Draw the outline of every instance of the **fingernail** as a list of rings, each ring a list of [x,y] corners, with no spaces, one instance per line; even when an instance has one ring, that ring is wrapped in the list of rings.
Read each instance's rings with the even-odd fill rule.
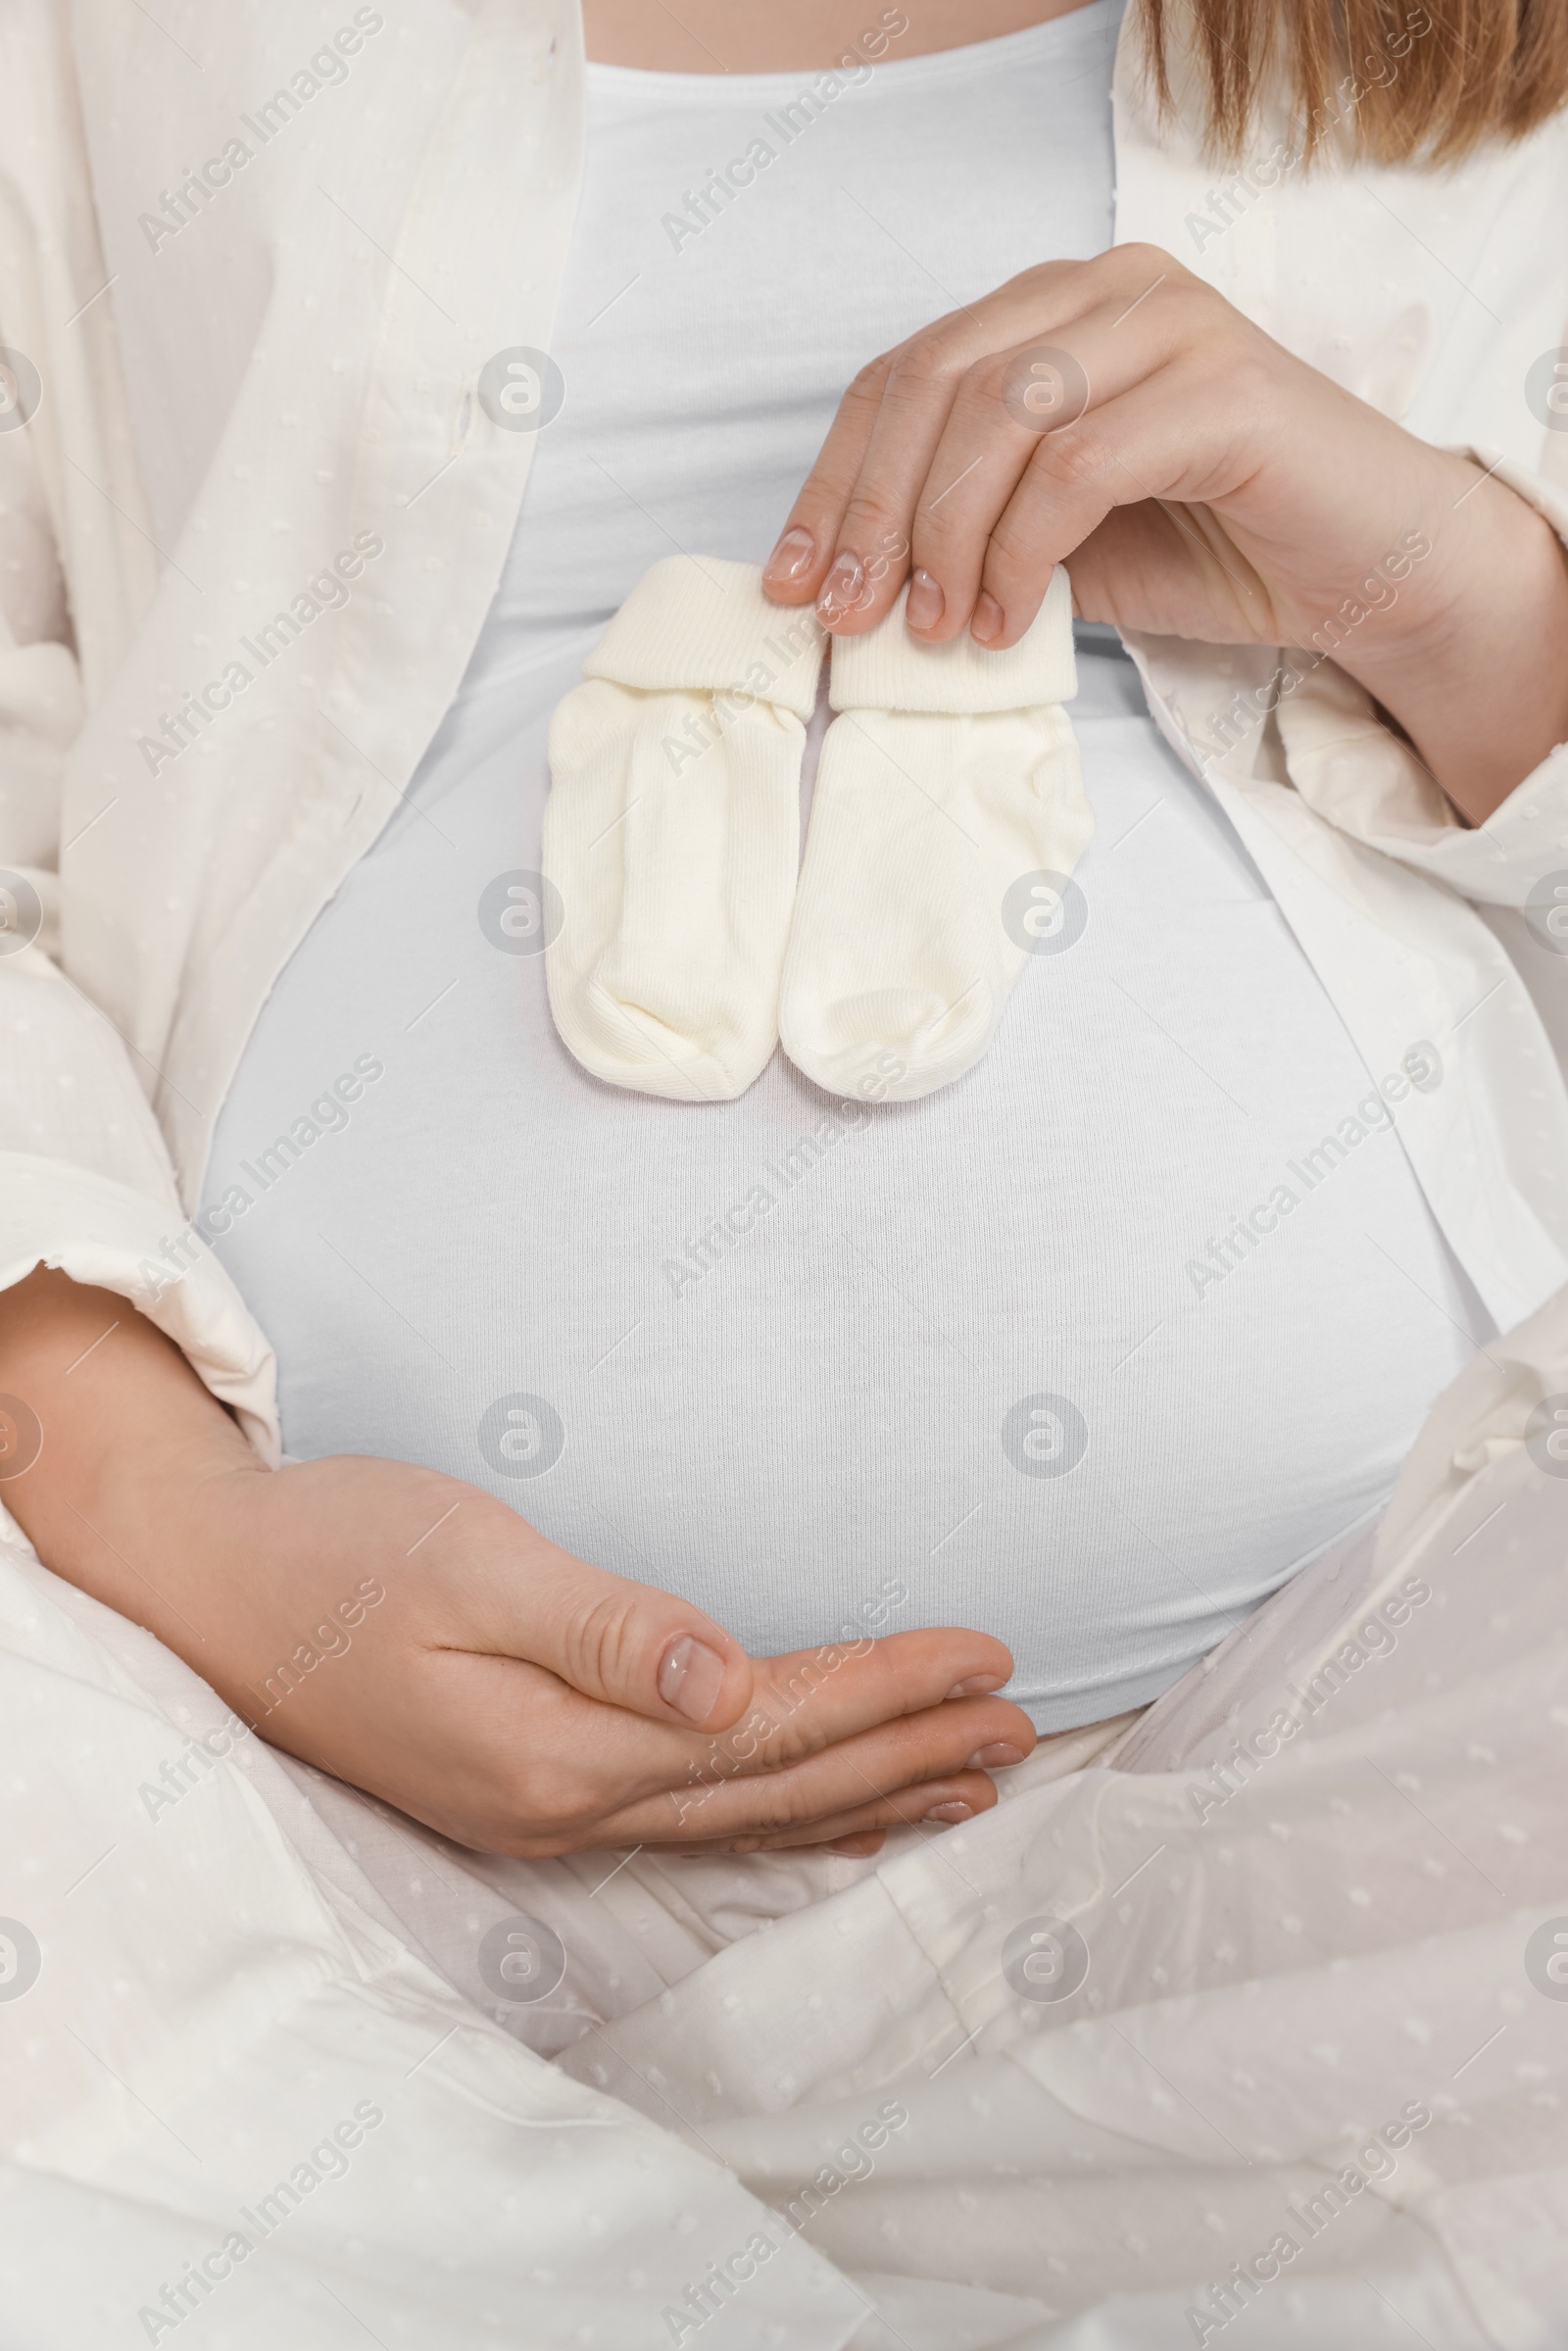
[[[1008,1741],[999,1741],[986,1745],[971,1755],[965,1769],[1000,1769],[1015,1766],[1024,1760],[1022,1751]]]
[[[979,643],[986,644],[992,642],[1002,633],[1004,623],[1004,616],[1002,609],[990,592],[982,591],[971,618],[970,629],[972,635]]]
[[[948,1693],[949,1700],[967,1696],[992,1694],[1003,1686],[1002,1678],[991,1675],[981,1674],[967,1678],[953,1687]]]
[[[724,1660],[714,1651],[689,1635],[676,1638],[665,1651],[658,1673],[658,1691],[662,1700],[695,1724],[706,1721],[715,1706],[724,1675]]]
[[[960,1800],[954,1800],[932,1808],[923,1816],[925,1820],[956,1824],[972,1817],[973,1808],[967,1803]]]
[[[802,526],[792,526],[781,535],[763,569],[763,578],[783,583],[793,583],[809,571],[815,559],[815,543],[812,534]]]
[[[838,555],[818,596],[816,610],[823,621],[829,623],[843,616],[854,608],[863,589],[865,573],[860,559],[851,551],[845,550]]]
[[[929,572],[920,567],[913,571],[906,604],[906,623],[915,629],[928,630],[941,622],[945,609],[945,595],[939,584]]]

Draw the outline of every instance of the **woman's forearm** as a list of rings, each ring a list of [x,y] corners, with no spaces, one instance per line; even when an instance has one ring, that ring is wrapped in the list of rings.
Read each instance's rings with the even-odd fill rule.
[[[41,1440],[31,1464],[0,1485],[0,1497],[52,1570],[151,1631],[193,1662],[200,1662],[200,1637],[191,1621],[179,1543],[158,1502],[217,1475],[263,1468],[241,1433],[173,1344],[122,1298],[41,1268],[0,1296],[0,1394],[16,1398],[35,1415]],[[141,1531],[152,1523],[159,1531],[157,1558],[149,1557]]]
[[[1485,477],[1477,467],[1455,460],[1455,500],[1433,541],[1440,563],[1420,589],[1372,626],[1350,628],[1334,657],[1397,720],[1447,798],[1473,825],[1481,825],[1556,746],[1568,740],[1568,551],[1544,517],[1506,487]]]

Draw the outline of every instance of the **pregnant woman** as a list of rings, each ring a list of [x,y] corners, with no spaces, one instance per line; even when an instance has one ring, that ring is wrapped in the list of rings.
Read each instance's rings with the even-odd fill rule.
[[[123,158],[95,160],[129,394],[179,612],[134,654],[63,828],[69,967],[113,1012],[179,1143],[181,1213],[70,1125],[130,1116],[24,1088],[7,1148],[112,1178],[119,1207],[40,1179],[12,1217],[0,1364],[21,1467],[2,1494],[49,1566],[157,1632],[274,1742],[480,1852],[541,1858],[602,1847],[874,1849],[890,1826],[967,1818],[1042,1737],[1116,1723],[1159,1694],[1275,1590],[1379,1512],[1430,1403],[1492,1336],[1562,1282],[1568,1106],[1542,1010],[1564,966],[1544,906],[1568,859],[1554,749],[1568,736],[1568,564],[1528,474],[1562,419],[1551,364],[1568,302],[1548,199],[1562,178],[1568,11],[1131,3],[801,0],[770,10],[587,0],[584,165],[574,216],[576,19],[516,74],[542,153],[534,243],[447,158],[417,203],[478,206],[461,257],[398,222],[373,143],[434,67],[370,10],[264,155],[153,215]],[[1095,835],[978,1067],[921,1102],[835,1102],[780,1056],[734,1102],[669,1102],[601,1085],[554,1031],[544,955],[560,917],[539,878],[550,715],[639,578],[672,553],[763,564],[767,594],[848,639],[895,619],[923,644],[1016,645],[1064,563],[1077,606],[1076,732]],[[536,297],[554,207],[564,255],[553,331],[498,333],[451,367],[450,448],[420,422],[448,377],[396,357],[506,270]],[[332,559],[285,506],[405,451],[397,498],[358,508],[341,567],[291,603],[267,583]],[[295,285],[318,231],[392,326]],[[220,354],[170,344],[177,303],[250,301]],[[64,647],[66,598],[39,555],[17,643]],[[179,702],[243,640],[232,716]],[[111,920],[118,874],[161,824],[169,840]],[[270,1467],[265,1347],[275,1348],[283,1467]],[[201,926],[143,984],[110,974]],[[286,170],[324,184],[308,215],[275,196]],[[334,443],[328,366],[361,387]],[[175,431],[172,377],[209,421]],[[87,128],[121,119],[88,73]],[[233,633],[196,596],[234,596]]]

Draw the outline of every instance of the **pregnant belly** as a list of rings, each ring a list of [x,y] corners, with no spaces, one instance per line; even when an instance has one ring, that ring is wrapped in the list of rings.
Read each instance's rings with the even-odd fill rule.
[[[571,663],[448,722],[395,823],[319,919],[273,991],[220,1121],[204,1198],[231,1219],[220,1249],[278,1352],[285,1445],[300,1456],[347,1449],[425,1462],[485,1486],[580,1556],[690,1594],[758,1653],[920,1624],[972,1623],[1010,1643],[1017,1696],[1047,1730],[1102,1717],[1155,1695],[1272,1588],[1383,1501],[1425,1410],[1488,1328],[1429,1216],[1383,1096],[1244,856],[1135,704],[1123,664],[1090,660],[1076,718],[1098,837],[1078,872],[1088,922],[1069,949],[1031,960],[989,1057],[960,1085],[914,1104],[835,1105],[778,1058],[739,1102],[687,1107],[612,1092],[585,1076],[553,1034],[536,936],[497,925],[509,874],[537,868],[545,720]]]

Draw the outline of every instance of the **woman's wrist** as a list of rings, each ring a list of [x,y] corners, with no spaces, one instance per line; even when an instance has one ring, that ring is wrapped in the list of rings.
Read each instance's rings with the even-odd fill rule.
[[[1445,527],[1431,535],[1438,565],[1378,625],[1351,631],[1334,657],[1398,723],[1447,798],[1472,825],[1481,825],[1568,734],[1568,551],[1546,520],[1515,493],[1461,460],[1463,470],[1443,483],[1460,482]]]

